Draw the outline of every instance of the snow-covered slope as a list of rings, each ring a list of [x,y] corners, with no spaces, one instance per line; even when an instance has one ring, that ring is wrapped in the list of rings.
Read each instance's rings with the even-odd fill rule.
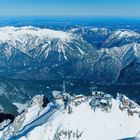
[[[140,107],[134,102],[123,95],[118,94],[116,99],[112,98],[112,96],[101,92],[95,92],[90,96],[85,96],[81,95],[75,96],[71,96],[65,93],[63,96],[57,92],[58,93],[53,95],[55,95],[55,100],[47,104],[44,104],[44,96],[38,96],[34,97],[30,105],[24,112],[17,116],[13,123],[8,126],[0,131],[0,135],[1,139],[6,140],[66,140],[89,140],[93,139],[98,140],[106,139],[111,140],[128,138],[135,137],[139,138],[140,124]]]

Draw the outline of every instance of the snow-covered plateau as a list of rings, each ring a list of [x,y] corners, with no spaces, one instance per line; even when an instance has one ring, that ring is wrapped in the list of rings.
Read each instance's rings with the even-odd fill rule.
[[[92,92],[92,94],[88,96],[82,95],[70,95],[66,93],[62,93],[58,91],[53,91],[54,99],[49,102],[46,97],[42,95],[38,95],[34,97],[28,107],[17,116],[12,123],[9,123],[9,120],[0,123],[0,139],[3,140],[94,140],[105,140],[130,139],[136,140],[140,139],[140,106],[136,103],[125,96],[121,94],[117,94],[117,97],[115,98],[110,95],[103,92]]]

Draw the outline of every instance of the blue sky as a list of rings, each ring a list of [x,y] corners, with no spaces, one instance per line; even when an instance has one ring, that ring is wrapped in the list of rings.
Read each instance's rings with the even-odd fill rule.
[[[140,17],[140,0],[0,0],[0,16],[49,16],[63,16],[67,15],[76,16],[114,16],[121,17],[119,16],[126,17]]]

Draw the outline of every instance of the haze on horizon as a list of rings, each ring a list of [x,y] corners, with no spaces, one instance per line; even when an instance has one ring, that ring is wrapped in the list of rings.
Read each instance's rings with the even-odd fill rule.
[[[68,0],[70,1],[64,0],[1,0],[0,3],[0,16],[67,16],[65,15],[74,16],[103,16],[108,17],[106,16],[121,17],[140,17],[140,0]]]

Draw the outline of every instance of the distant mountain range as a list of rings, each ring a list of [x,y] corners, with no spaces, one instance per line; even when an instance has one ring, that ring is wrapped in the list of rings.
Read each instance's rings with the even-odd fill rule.
[[[69,79],[79,79],[90,80],[96,83],[115,84],[140,83],[140,33],[133,30],[123,29],[115,29],[91,27],[73,27],[64,31],[30,26],[18,27],[6,26],[8,27],[0,27],[0,77],[6,77],[14,79],[33,80],[46,80]]]

